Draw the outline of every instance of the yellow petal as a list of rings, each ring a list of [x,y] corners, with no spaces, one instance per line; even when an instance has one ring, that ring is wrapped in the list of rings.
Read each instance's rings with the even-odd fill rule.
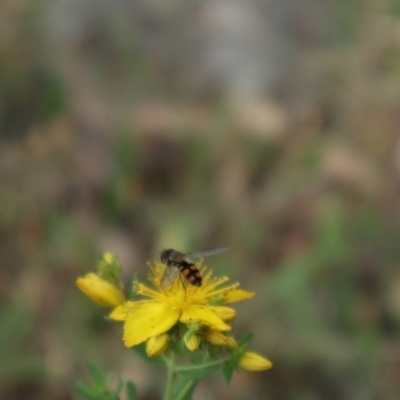
[[[146,344],[146,354],[150,357],[154,357],[159,355],[166,351],[169,345],[169,335],[165,333],[160,335],[149,338]]]
[[[143,302],[138,306],[132,309],[127,315],[124,326],[124,333],[123,338],[126,347],[131,347],[141,343],[151,337],[159,335],[168,331],[179,320],[179,311],[169,305],[157,302]]]
[[[238,345],[234,338],[230,336],[226,336],[226,335],[219,331],[213,330],[206,330],[203,334],[203,336],[204,340],[211,344],[228,348],[236,348],[239,346]]]
[[[116,286],[109,282],[101,278],[94,273],[89,273],[83,277],[79,277],[76,281],[77,286],[85,295],[98,304],[105,307],[116,307],[126,301],[125,297],[121,290]]]
[[[224,301],[227,305],[228,304],[243,300],[253,298],[255,294],[254,292],[249,292],[241,289],[238,289],[230,291],[224,295]]]
[[[270,369],[273,365],[272,362],[258,354],[254,352],[245,352],[241,358],[240,359],[238,364],[240,368],[241,368],[248,371],[261,371]]]
[[[109,318],[118,321],[125,321],[129,313],[130,312],[134,309],[143,306],[144,303],[154,303],[154,301],[145,300],[143,301],[127,301],[124,303],[118,306],[110,313]]]
[[[209,309],[213,311],[216,314],[225,322],[230,322],[234,320],[236,315],[236,311],[233,309],[229,307],[219,306],[210,306]]]
[[[186,307],[181,316],[180,321],[186,324],[192,323],[197,321],[204,325],[217,330],[222,331],[226,331],[231,330],[231,327],[223,322],[223,321],[212,309],[212,307],[201,305],[191,304],[190,306]]]
[[[125,305],[127,303],[118,306],[110,313],[109,318],[118,321],[123,321],[126,319],[127,315],[127,313]]]

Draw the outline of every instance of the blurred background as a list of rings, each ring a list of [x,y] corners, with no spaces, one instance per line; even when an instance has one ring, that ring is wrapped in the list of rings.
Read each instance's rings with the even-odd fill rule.
[[[221,0],[183,1],[161,0],[2,0],[0,8],[0,399],[75,400],[74,380],[87,378],[86,362],[94,362],[105,372],[111,371],[137,383],[141,400],[159,399],[164,383],[163,369],[145,364],[123,347],[120,324],[105,323],[103,311],[77,291],[74,280],[91,269],[104,250],[115,252],[122,263],[127,286],[133,276],[147,277],[146,262],[158,258],[161,250],[169,246],[184,252],[229,245],[231,251],[208,259],[206,265],[257,293],[255,299],[240,303],[234,334],[256,333],[252,347],[274,361],[274,368],[266,373],[236,374],[229,388],[217,377],[199,385],[194,399],[234,400],[245,399],[297,400],[399,399],[400,384],[400,2],[380,0],[255,0],[247,1]]]

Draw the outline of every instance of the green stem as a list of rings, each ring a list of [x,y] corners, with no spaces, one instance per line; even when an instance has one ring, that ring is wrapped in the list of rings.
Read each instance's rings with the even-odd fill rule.
[[[168,370],[167,380],[165,393],[164,398],[164,400],[173,400],[172,398],[173,384],[175,368],[175,354],[172,352],[169,362],[166,363]]]
[[[198,364],[200,365],[184,366],[176,367],[175,370],[176,372],[189,371],[197,370],[206,368],[224,363],[225,361],[229,359],[230,358],[225,358],[217,360],[208,362],[209,363]]]
[[[175,400],[180,400],[184,399],[187,394],[193,387],[197,383],[195,380],[191,380],[187,382],[187,383],[183,388],[181,392],[180,392],[178,396]]]

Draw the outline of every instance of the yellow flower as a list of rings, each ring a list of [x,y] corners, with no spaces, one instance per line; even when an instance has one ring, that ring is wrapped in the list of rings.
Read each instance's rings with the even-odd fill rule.
[[[169,345],[169,335],[167,334],[163,334],[153,337],[149,338],[146,344],[146,354],[150,357],[154,357],[159,355],[166,351]]]
[[[91,272],[83,277],[79,277],[76,281],[77,287],[88,297],[95,302],[101,306],[108,307],[116,307],[126,301],[125,297],[121,290],[116,286],[108,281],[101,278],[96,274]]]
[[[238,347],[238,345],[234,338],[230,336],[225,335],[224,333],[216,330],[211,329],[207,329],[203,332],[202,336],[206,342],[207,342],[213,345],[229,348],[233,349]]]
[[[153,289],[139,282],[134,282],[134,290],[139,294],[150,299],[135,301],[129,301],[118,307],[111,313],[110,318],[125,321],[124,328],[124,342],[127,347],[131,347],[145,341],[151,337],[159,335],[168,331],[179,322],[183,323],[188,325],[197,322],[201,325],[217,331],[228,331],[232,329],[226,322],[232,320],[236,311],[226,306],[214,305],[213,299],[218,297],[229,299],[228,293],[237,291],[238,283],[224,288],[217,288],[222,284],[226,282],[229,278],[213,278],[211,272],[205,273],[205,268],[201,268],[203,279],[202,286],[198,287],[187,283],[182,276],[178,275],[170,286],[162,289],[161,284],[164,268],[162,264],[156,263],[151,269],[149,280],[153,284]]]
[[[245,352],[239,360],[239,364],[238,362],[239,367],[245,370],[250,371],[261,371],[270,369],[273,366],[272,362],[258,354],[254,352]]]

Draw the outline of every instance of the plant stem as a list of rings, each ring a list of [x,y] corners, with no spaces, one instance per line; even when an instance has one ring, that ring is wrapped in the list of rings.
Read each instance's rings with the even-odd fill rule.
[[[189,371],[197,370],[206,368],[224,363],[225,361],[229,359],[230,358],[225,358],[217,360],[214,361],[210,361],[210,362],[197,365],[187,366],[183,366],[177,367],[174,369],[176,372]]]
[[[195,380],[191,380],[187,382],[187,383],[183,388],[181,392],[180,392],[178,396],[175,400],[180,400],[185,398],[185,397],[188,393],[193,387],[195,384],[196,386],[196,382]]]
[[[174,378],[175,368],[175,355],[172,351],[171,356],[169,362],[165,364],[168,366],[168,371],[166,387],[164,398],[164,400],[173,400],[172,397],[173,382]]]

